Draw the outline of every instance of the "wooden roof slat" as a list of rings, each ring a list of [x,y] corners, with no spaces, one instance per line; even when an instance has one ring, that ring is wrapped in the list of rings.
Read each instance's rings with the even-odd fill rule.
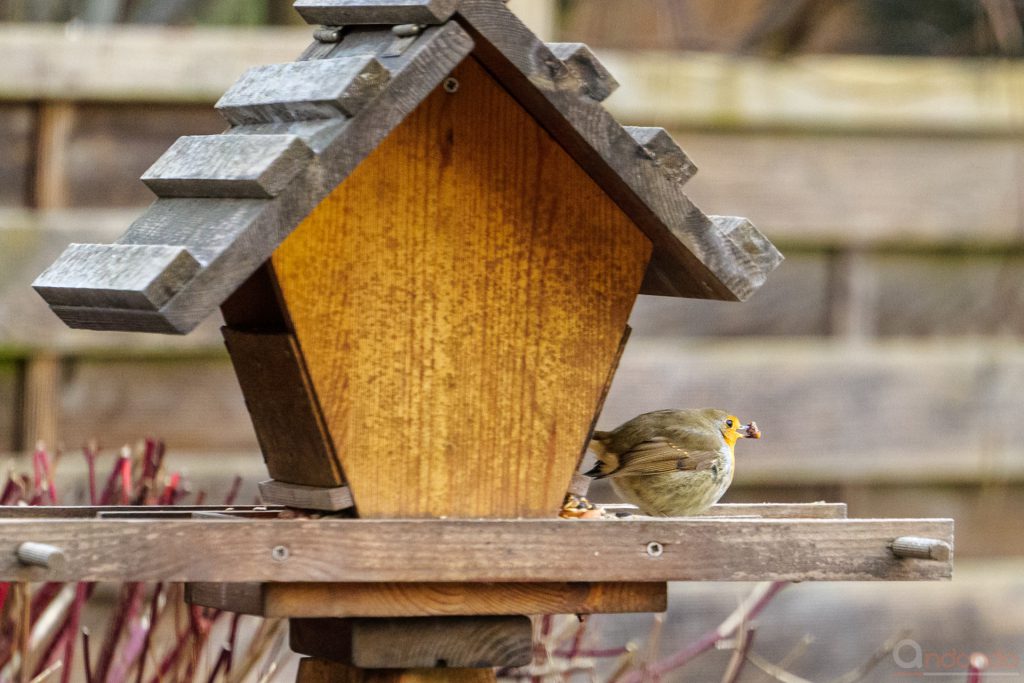
[[[364,54],[331,58],[327,60],[315,60],[260,66],[249,69],[218,101],[215,107],[231,124],[262,123],[353,116],[359,112],[367,102],[382,91],[390,79],[390,73],[375,56]]]
[[[38,277],[33,286],[53,304],[64,306],[111,307],[145,311],[156,311],[180,290],[200,270],[200,265],[188,250],[180,246],[71,244],[60,258]]]
[[[0,546],[12,551],[0,556],[0,581],[413,582],[753,580],[932,580],[950,578],[953,560],[898,559],[889,546],[899,537],[915,536],[953,545],[953,521],[948,519],[824,519],[664,518],[653,520],[360,520],[256,520],[248,519],[136,520],[0,520]],[[61,548],[67,561],[60,570],[22,566],[12,550],[26,540]]]
[[[455,11],[459,0],[297,0],[294,4],[295,9],[308,23],[341,26],[352,24],[440,24],[447,20]]]
[[[273,198],[313,159],[313,151],[296,135],[276,135],[255,134],[243,135],[182,136],[142,175],[142,180],[156,195],[164,197],[242,197]]]
[[[603,101],[613,93],[619,86],[618,82],[588,46],[583,43],[547,43],[548,47],[557,58],[562,61],[569,70],[581,84],[581,93],[596,101]]]
[[[647,154],[652,162],[680,184],[684,184],[697,173],[698,169],[678,144],[664,128],[652,127],[626,126],[625,129],[642,148]]]

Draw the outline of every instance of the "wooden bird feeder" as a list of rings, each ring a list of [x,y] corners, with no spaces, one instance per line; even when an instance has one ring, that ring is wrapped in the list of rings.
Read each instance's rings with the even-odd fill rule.
[[[662,128],[621,127],[600,104],[617,84],[585,45],[541,43],[499,0],[298,0],[296,8],[316,28],[314,41],[296,62],[251,68],[216,104],[231,127],[221,135],[181,137],[142,177],[158,198],[114,245],[73,244],[34,284],[56,313],[71,327],[185,334],[219,307],[225,319],[224,336],[269,470],[264,509],[21,509],[0,525],[2,580],[165,580],[190,582],[189,599],[200,604],[292,620],[292,647],[305,655],[300,681],[364,681],[377,668],[375,681],[431,679],[420,667],[455,666],[436,680],[493,680],[488,666],[521,664],[530,657],[530,614],[664,610],[667,580],[938,579],[950,576],[951,520],[846,520],[843,505],[717,506],[710,517],[682,519],[566,520],[558,518],[627,336],[627,318],[638,293],[743,301],[783,258],[746,219],[703,215],[682,192],[695,167]],[[321,518],[284,519],[284,507],[323,511]]]

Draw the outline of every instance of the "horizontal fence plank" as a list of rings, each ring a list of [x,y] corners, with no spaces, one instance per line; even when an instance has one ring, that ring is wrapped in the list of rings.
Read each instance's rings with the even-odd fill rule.
[[[147,360],[117,360],[83,359],[72,362],[67,369],[60,397],[60,433],[65,444],[72,448],[94,439],[113,449],[124,443],[133,443],[144,436],[158,436],[175,449],[248,450],[259,452],[252,426],[236,379],[229,363],[224,360],[198,358],[186,361],[156,358]]]
[[[1019,244],[1023,235],[1019,190],[1024,181],[1024,143],[1017,139],[934,138],[857,135],[823,137],[814,135],[730,134],[677,130],[672,134],[701,170],[686,186],[695,203],[710,212],[725,211],[749,217],[779,243],[804,243],[849,246],[883,244],[907,247],[934,244]]]
[[[1024,65],[1018,62],[882,56],[845,56],[805,55],[782,60],[707,53],[594,49],[622,86],[607,103],[616,115],[629,122],[645,125],[679,126],[717,128],[826,130],[1018,135],[1024,130],[1024,109],[1017,94],[1024,85]]]
[[[72,27],[11,24],[0,30],[0,62],[6,66],[0,74],[0,99],[29,100],[45,99],[72,100],[158,102],[213,102],[249,67],[255,64],[291,61],[312,41],[311,29],[305,27],[256,29],[131,27],[114,29],[79,25]]]
[[[837,130],[879,130],[1017,134],[1024,128],[1024,114],[1016,95],[1024,85],[1024,65],[1011,62],[857,56],[806,56],[784,60],[770,60],[707,53],[595,50],[622,87],[609,101],[610,110],[626,123],[671,127],[822,128]],[[251,65],[291,61],[312,40],[309,27],[260,29],[121,27],[113,31],[109,28],[8,25],[0,28],[0,58],[6,67],[0,75],[0,99],[33,100],[37,99],[167,102],[213,102]]]
[[[764,438],[737,445],[736,484],[919,481],[1020,480],[1024,475],[1024,446],[1012,426],[1020,418],[1014,413],[1024,400],[1024,350],[1014,343],[897,343],[860,344],[769,341],[750,343],[717,340],[713,342],[643,341],[643,330],[637,327],[622,359],[598,426],[607,430],[642,412],[673,407],[721,407],[758,422]]]
[[[194,520],[187,521],[95,520],[17,521],[0,522],[0,547],[14,548],[28,540],[60,547],[68,560],[62,569],[20,566],[13,552],[0,556],[0,581],[75,581],[345,582],[386,581],[410,582],[750,580],[931,580],[950,578],[953,561],[897,559],[888,546],[898,536],[921,536],[952,544],[953,520],[797,520],[695,519],[650,520],[314,520],[308,521]]]

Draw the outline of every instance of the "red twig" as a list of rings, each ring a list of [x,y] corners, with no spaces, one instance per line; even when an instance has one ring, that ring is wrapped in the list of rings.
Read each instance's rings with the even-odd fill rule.
[[[83,658],[85,679],[86,683],[94,683],[93,670],[91,662],[90,641],[90,634],[88,628],[82,628],[82,636]]]
[[[98,501],[96,483],[96,460],[98,453],[98,448],[95,443],[91,442],[83,447],[83,454],[86,460],[88,471],[89,497],[91,506],[98,505]],[[65,671],[68,671],[66,666]]]
[[[91,584],[79,583],[76,587],[76,594],[69,613],[65,631],[66,638],[63,658],[64,666],[61,672],[60,683],[69,683],[71,676],[81,612],[87,597],[91,591]]]
[[[97,663],[95,674],[99,683],[105,683],[113,662],[115,652],[124,632],[132,617],[137,612],[144,585],[136,581],[125,585],[122,591],[120,601],[114,614],[108,623],[107,630]]]
[[[243,480],[243,479],[240,475],[236,475],[228,492],[225,497],[224,505],[229,506],[234,503],[239,493]]]
[[[150,605],[149,626],[142,645],[136,677],[136,683],[141,683],[144,679],[144,672],[153,634],[156,628],[159,615],[159,600],[162,592],[163,584],[157,582],[152,595]]]
[[[969,658],[968,679],[967,683],[983,683],[983,672],[987,670],[989,665],[989,660],[984,654],[975,652],[971,654]]]

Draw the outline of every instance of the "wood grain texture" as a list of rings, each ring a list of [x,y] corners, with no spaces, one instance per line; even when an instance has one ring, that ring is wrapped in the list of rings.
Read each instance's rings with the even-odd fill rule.
[[[437,90],[285,241],[272,258],[279,286],[360,516],[551,516],[558,510],[612,363],[650,251],[649,242],[554,141],[474,62],[465,62],[452,73],[460,84],[457,94]],[[367,202],[366,197],[388,197],[384,203]]]
[[[455,669],[449,668],[437,669],[395,670],[378,669],[374,670],[360,669],[339,663],[315,658],[303,658],[300,662],[297,683],[494,683],[496,679],[494,669]]]
[[[353,116],[361,110],[368,100],[380,93],[388,84],[390,73],[373,55],[362,55],[252,67],[217,101],[216,108],[231,124],[262,123]]]
[[[179,246],[119,244],[110,245],[80,244],[72,243],[54,263],[35,280],[33,286],[51,305],[125,309],[156,311],[181,290],[200,269],[200,265],[187,249]]]
[[[597,101],[603,101],[608,97],[619,87],[619,83],[601,62],[589,47],[582,43],[547,43],[548,47],[556,57],[562,61],[581,85],[581,92],[587,96]]]
[[[896,559],[888,545],[899,536],[919,536],[953,543],[953,520],[718,519],[598,520],[165,520],[14,520],[0,523],[0,547],[14,548],[22,542],[33,541],[61,547],[68,561],[61,571],[21,567],[13,554],[0,556],[0,581],[136,581],[271,582],[507,582],[736,580],[933,580],[950,578],[953,562]],[[647,551],[650,542],[660,543],[664,552],[654,557]]]
[[[293,7],[307,22],[335,26],[343,26],[351,24],[440,24],[447,20],[455,11],[459,0],[296,0]]]
[[[194,604],[265,617],[395,617],[418,616],[578,614],[645,612],[663,612],[667,605],[666,584],[659,582],[615,582],[611,583],[560,582],[554,583],[278,583],[247,584],[229,583],[188,583],[187,600]]]
[[[259,482],[260,499],[266,504],[279,505],[306,510],[317,510],[334,512],[353,507],[354,502],[349,488],[343,485],[330,487],[289,483],[273,480]],[[324,480],[334,475],[335,471],[323,467],[323,463],[318,463],[300,452],[292,456],[294,462],[300,462],[300,466],[283,468],[283,463],[289,462],[278,459],[274,467],[286,469],[286,473],[308,471],[309,476]]]
[[[415,617],[395,619],[354,618],[350,619],[289,619],[290,649],[299,653],[368,669],[441,668],[479,668],[527,665],[532,659],[532,622],[525,615],[524,616]]]
[[[747,223],[743,232],[734,232],[727,236],[691,202],[673,178],[647,163],[636,141],[594,100],[579,95],[579,83],[566,66],[502,4],[484,0],[463,0],[458,12],[477,44],[476,54],[526,109],[537,118],[651,238],[655,251],[644,284],[645,293],[717,299],[744,300],[763,284],[769,272],[782,261],[782,256],[763,235]]]
[[[181,136],[140,178],[156,195],[167,197],[250,197],[269,198],[277,195],[313,157],[313,153],[299,137],[294,135],[255,135]]]
[[[339,487],[344,479],[295,337],[286,333],[248,332],[225,327],[222,331],[270,476],[283,483],[304,485],[310,487]]]

